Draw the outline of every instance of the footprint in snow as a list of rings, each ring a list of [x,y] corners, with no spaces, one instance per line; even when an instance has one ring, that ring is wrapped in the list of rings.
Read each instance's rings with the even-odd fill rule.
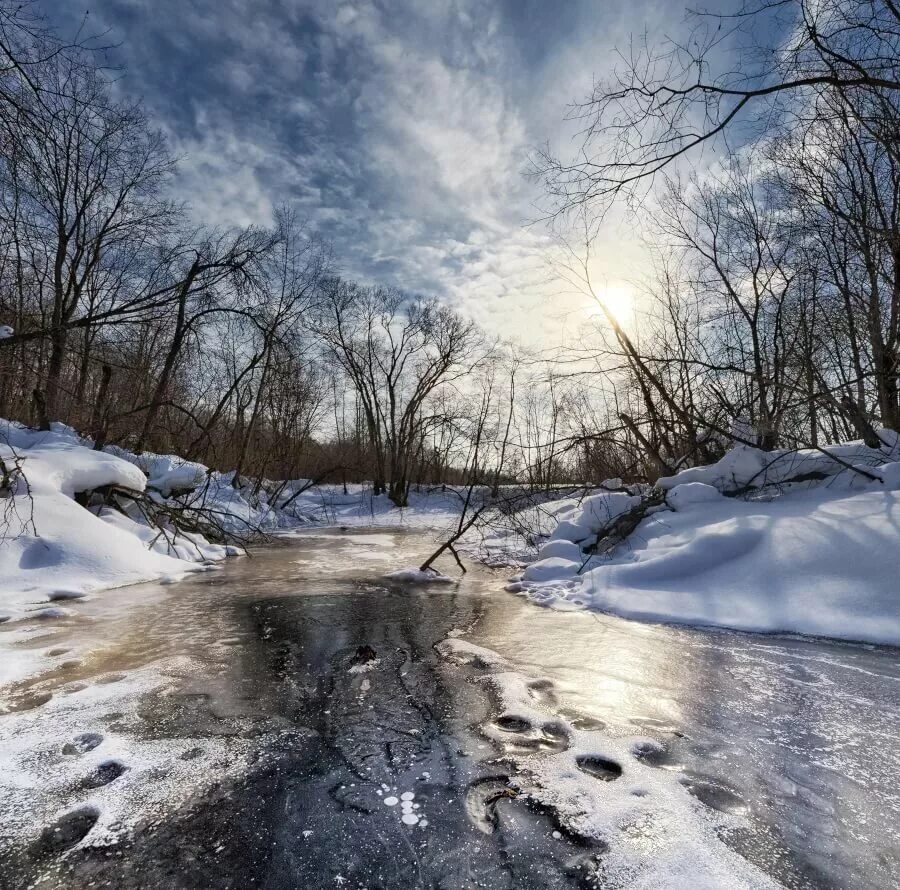
[[[615,761],[598,755],[584,755],[576,757],[576,765],[583,772],[602,781],[613,781],[621,777],[623,770],[621,765]]]
[[[100,733],[86,732],[78,735],[72,741],[65,744],[62,749],[63,755],[79,755],[85,753],[94,749],[103,742],[103,737]]]
[[[99,818],[99,810],[91,806],[85,806],[69,812],[63,815],[53,824],[43,829],[36,845],[38,853],[45,854],[61,853],[76,845],[89,833]]]
[[[68,609],[60,607],[51,606],[38,609],[29,612],[27,616],[29,618],[43,621],[60,619],[72,616],[74,613]]]
[[[505,732],[518,733],[526,732],[532,728],[531,723],[526,719],[512,715],[502,715],[495,720],[495,725]]]
[[[689,793],[706,806],[723,813],[742,814],[749,811],[749,807],[746,802],[736,790],[720,780],[712,777],[699,774],[690,773],[679,780]]]
[[[552,681],[545,679],[539,679],[528,682],[527,687],[532,698],[545,705],[556,705],[556,697],[553,690],[554,686]]]
[[[122,681],[122,680],[126,679],[126,674],[122,673],[114,673],[98,678],[95,682],[99,685],[106,685]]]
[[[508,777],[504,776],[482,778],[471,783],[466,793],[465,806],[467,816],[477,829],[486,834],[492,834],[498,825],[498,818],[496,810],[497,804],[500,800],[516,798],[519,793],[517,789],[511,785]]]
[[[180,759],[186,761],[192,760],[202,756],[205,753],[203,748],[195,747],[185,751],[180,755]]]
[[[663,744],[654,740],[647,739],[637,741],[632,745],[631,750],[632,755],[640,762],[654,767],[660,767],[668,763],[670,759],[668,748]]]
[[[58,601],[75,600],[84,598],[86,595],[85,591],[75,590],[60,589],[52,591],[48,594],[48,600],[52,602]]]
[[[51,692],[35,692],[23,695],[13,700],[11,704],[7,706],[7,712],[20,712],[35,709],[42,706],[51,700],[52,696]]]
[[[504,742],[505,747],[523,752],[561,753],[569,747],[569,734],[566,726],[559,721],[550,720],[537,727],[528,719],[512,713],[502,714],[493,721],[493,725],[505,734],[509,734],[509,740]]]
[[[100,788],[109,784],[119,777],[128,770],[128,767],[120,761],[111,759],[100,763],[92,773],[81,781],[80,786],[83,790]]]

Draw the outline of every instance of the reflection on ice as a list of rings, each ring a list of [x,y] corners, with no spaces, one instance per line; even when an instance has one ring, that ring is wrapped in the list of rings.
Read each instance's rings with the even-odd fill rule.
[[[396,797],[410,788],[392,775],[439,743],[460,756],[472,773],[492,765],[483,789],[430,799],[418,783],[411,813],[386,808],[365,778],[340,792],[340,811],[372,818],[371,796],[400,829],[442,839],[441,819],[479,820],[479,829],[514,827],[543,851],[549,816],[512,786],[512,762],[530,762],[536,775],[557,757],[568,771],[544,773],[549,799],[587,802],[581,825],[616,814],[596,804],[599,794],[620,802],[627,848],[689,870],[691,863],[664,846],[691,820],[718,826],[728,845],[765,872],[795,887],[826,886],[889,886],[899,856],[894,831],[900,806],[900,670],[896,650],[634,623],[601,614],[540,609],[502,590],[504,575],[475,567],[454,586],[398,584],[384,577],[385,569],[418,564],[433,544],[426,536],[396,529],[359,532],[334,529],[306,533],[178,585],[145,584],[66,602],[67,617],[0,627],[6,649],[45,667],[42,674],[2,691],[0,796],[18,801],[5,830],[34,842],[61,819],[60,837],[87,825],[82,844],[94,843],[153,813],[172,815],[187,794],[241,773],[273,740],[289,736],[288,750],[301,750],[310,734],[327,741],[360,776],[375,763]],[[613,862],[615,845],[580,848],[577,833],[559,821],[560,856],[583,867]],[[485,685],[466,685],[468,675],[492,677],[497,688],[516,689],[517,700],[482,715]],[[677,810],[655,806],[662,788],[679,793]],[[413,805],[427,799],[429,829]],[[449,636],[442,661],[431,647]],[[97,806],[96,818],[65,817]],[[455,782],[456,762],[441,781]]]

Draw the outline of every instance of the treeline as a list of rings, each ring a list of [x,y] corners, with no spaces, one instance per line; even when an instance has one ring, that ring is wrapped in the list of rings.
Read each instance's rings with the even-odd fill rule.
[[[204,228],[192,223],[188,205],[174,202],[175,162],[140,104],[118,98],[92,46],[65,44],[25,5],[0,2],[0,326],[0,415],[41,426],[60,419],[102,444],[185,455],[260,486],[264,478],[370,482],[402,506],[412,486],[430,484],[527,485],[530,489],[619,477],[629,483],[715,459],[737,441],[764,448],[813,446],[856,437],[878,445],[877,427],[900,429],[900,14],[888,0],[797,0],[748,6],[733,18],[700,16],[692,40],[627,56],[631,63],[582,105],[587,140],[576,164],[544,155],[537,161],[564,235],[556,268],[598,305],[603,322],[579,350],[540,356],[491,340],[470,321],[438,301],[342,278],[332,251],[286,206],[269,228]],[[606,210],[622,197],[637,198],[654,262],[633,323],[617,317],[594,282],[598,260],[590,254]],[[720,78],[712,75],[721,32],[755,27],[782,42],[724,62]],[[686,164],[704,146],[716,146],[701,169]],[[733,127],[753,107],[752,126]]]
[[[98,52],[89,46],[65,44],[26,6],[4,3],[1,8],[3,68],[0,77],[0,311],[7,328],[0,342],[0,414],[44,427],[59,419],[94,437],[99,446],[112,441],[132,448],[170,450],[244,470],[261,435],[268,439],[267,460],[284,465],[310,435],[322,404],[321,383],[297,323],[312,302],[330,263],[327,248],[308,235],[289,209],[280,212],[274,229],[204,229],[191,224],[188,206],[172,201],[175,163],[162,135],[153,129],[141,105],[114,97]]]
[[[235,473],[235,480],[302,477],[374,481],[376,492],[387,491],[396,504],[405,504],[410,483],[459,482],[486,471],[485,447],[502,422],[488,422],[499,402],[455,385],[503,359],[472,323],[434,300],[415,298],[389,288],[361,286],[337,276],[331,252],[288,207],[278,211],[273,228],[201,228],[191,222],[189,205],[173,202],[175,163],[166,143],[138,103],[120,99],[111,88],[98,51],[89,44],[64,44],[29,5],[1,2],[0,13],[0,335],[0,414],[45,428],[58,419],[93,437],[98,447],[113,443],[139,451],[173,452]],[[502,468],[493,456],[491,465],[497,481]]]

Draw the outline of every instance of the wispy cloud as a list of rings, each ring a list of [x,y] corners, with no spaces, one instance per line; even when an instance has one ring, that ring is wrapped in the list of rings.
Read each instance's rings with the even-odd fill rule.
[[[564,103],[587,93],[593,76],[608,63],[613,43],[660,13],[649,3],[620,0],[601,5],[588,0],[553,5],[540,0],[508,0],[487,4],[477,0],[351,0],[270,0],[251,3],[234,0],[95,0],[94,15],[123,42],[119,53],[129,68],[124,88],[143,94],[182,158],[179,189],[201,219],[217,223],[266,223],[279,202],[296,204],[316,229],[334,242],[336,255],[346,274],[445,296],[496,329],[521,328],[520,309],[548,315],[545,255],[549,241],[539,228],[522,227],[535,215],[536,186],[522,176],[529,148],[550,138],[565,139]],[[68,0],[46,0],[52,17],[72,15]]]

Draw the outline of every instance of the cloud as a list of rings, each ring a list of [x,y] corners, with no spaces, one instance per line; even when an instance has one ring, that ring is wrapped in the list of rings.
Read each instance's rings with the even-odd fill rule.
[[[267,223],[280,202],[295,204],[317,230],[333,241],[338,261],[347,275],[443,296],[490,326],[528,333],[522,311],[547,313],[551,287],[544,258],[550,241],[540,229],[522,226],[536,215],[537,186],[522,176],[529,149],[551,137],[564,144],[571,133],[562,124],[566,103],[587,93],[596,67],[608,65],[612,44],[631,27],[643,28],[636,3],[616,0],[600,7],[591,0],[552,5],[540,0],[505,0],[487,5],[479,0],[397,0],[393,2],[314,0],[191,0],[97,0],[91,15],[113,30],[128,70],[123,89],[143,94],[182,158],[178,190],[200,219],[216,223]],[[51,18],[72,16],[68,0],[46,0]]]

